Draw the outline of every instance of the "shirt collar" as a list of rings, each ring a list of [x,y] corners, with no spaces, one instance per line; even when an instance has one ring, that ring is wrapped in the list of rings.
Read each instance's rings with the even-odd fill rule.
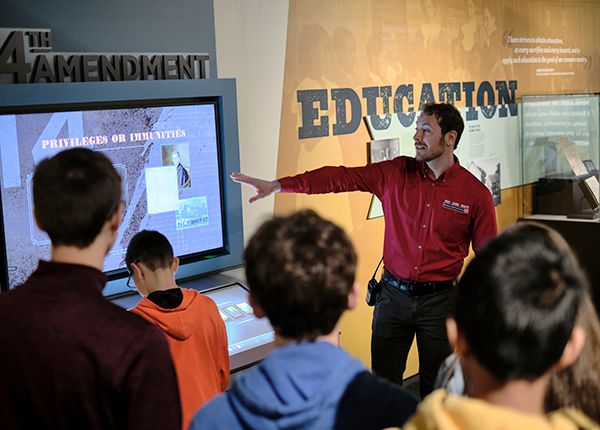
[[[60,281],[56,282],[67,288],[72,285],[77,285],[77,288],[83,290],[94,290],[101,293],[104,288],[107,281],[107,277],[104,273],[93,267],[78,264],[62,263],[51,261],[40,260],[38,268],[33,275],[40,276],[47,276]],[[73,280],[79,280],[79,282],[73,282]]]
[[[454,165],[442,173],[435,181],[444,180],[449,180],[455,177],[460,173],[461,169],[460,163],[458,158],[454,154]],[[421,173],[427,178],[431,180],[427,174],[426,167],[426,163],[422,162],[420,167]]]
[[[458,158],[454,155],[454,161],[455,161],[454,165],[444,172],[442,175],[443,177],[445,174],[445,179],[451,179],[455,177],[459,174],[462,169]]]

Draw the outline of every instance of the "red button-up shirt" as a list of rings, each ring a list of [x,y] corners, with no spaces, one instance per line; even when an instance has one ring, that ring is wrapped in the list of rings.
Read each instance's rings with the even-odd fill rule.
[[[460,165],[458,161],[435,180],[430,179],[425,170],[425,164],[410,157],[398,157],[392,160],[375,163],[362,167],[325,167],[291,177],[280,178],[281,192],[316,194],[333,192],[362,191],[370,192],[381,199],[385,220],[384,248],[383,253],[386,270],[400,278],[411,281],[425,282],[449,280],[458,276],[472,241],[475,252],[479,251],[488,240],[496,236],[497,230],[495,211],[492,196],[486,186]]]

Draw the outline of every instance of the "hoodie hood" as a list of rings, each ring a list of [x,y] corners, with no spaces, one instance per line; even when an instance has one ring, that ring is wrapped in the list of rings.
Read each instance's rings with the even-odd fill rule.
[[[511,409],[494,405],[482,400],[447,394],[445,390],[440,389],[427,396],[419,406],[418,411],[402,429],[407,430],[503,430],[507,429],[516,430],[578,430],[598,428],[596,424],[581,412],[571,409],[562,409],[551,413],[545,416],[524,413]]]
[[[327,342],[310,342],[292,343],[275,349],[258,365],[238,378],[230,394],[230,404],[239,421],[247,428],[266,430],[274,429],[333,428],[337,405],[347,386],[357,373],[367,370],[358,360],[352,358],[342,349]]]
[[[162,308],[154,303],[146,297],[142,298],[134,310],[141,314],[147,319],[153,322],[169,335],[174,338],[181,341],[187,339],[196,331],[203,320],[207,303],[211,299],[202,295],[195,290],[181,289],[184,298],[178,307],[171,309]]]

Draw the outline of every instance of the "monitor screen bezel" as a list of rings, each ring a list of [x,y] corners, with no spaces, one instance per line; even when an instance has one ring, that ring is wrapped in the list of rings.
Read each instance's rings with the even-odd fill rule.
[[[230,172],[239,171],[239,151],[235,79],[193,80],[70,83],[8,85],[0,86],[0,114],[15,114],[24,113],[140,107],[184,105],[213,103],[215,107],[222,213],[223,247],[183,256],[176,280],[186,280],[242,265],[243,234],[240,186],[228,179]],[[126,286],[127,272],[124,268],[107,272],[108,282],[104,294],[110,297],[117,297],[130,292]],[[0,278],[0,286],[3,291],[8,289],[8,277],[3,220],[2,220],[0,251],[0,269],[4,272]],[[4,213],[0,201],[0,217]]]

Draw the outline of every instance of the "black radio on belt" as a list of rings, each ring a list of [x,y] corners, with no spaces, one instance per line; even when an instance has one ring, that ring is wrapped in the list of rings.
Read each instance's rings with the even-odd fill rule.
[[[376,303],[377,293],[378,295],[380,288],[380,286],[379,281],[378,283],[374,277],[368,282],[368,284],[366,296],[366,301],[369,307],[370,306],[374,306]]]
[[[376,303],[377,296],[380,290],[381,290],[381,286],[379,282],[375,278],[375,277],[383,259],[382,257],[374,273],[372,279],[368,283],[366,298],[366,303],[367,301],[368,306],[374,306]]]

